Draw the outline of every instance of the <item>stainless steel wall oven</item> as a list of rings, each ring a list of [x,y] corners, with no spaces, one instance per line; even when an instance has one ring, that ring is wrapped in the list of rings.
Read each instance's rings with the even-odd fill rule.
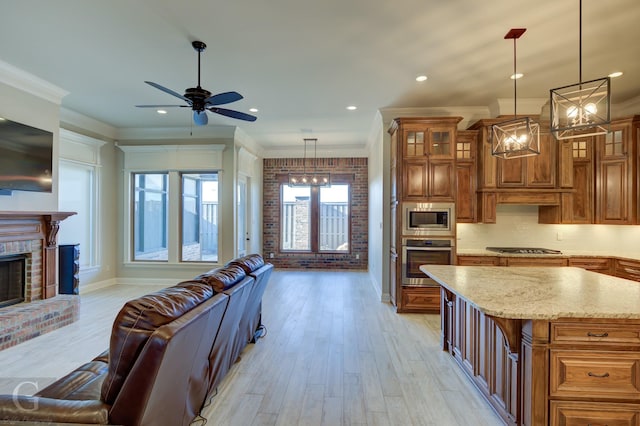
[[[436,282],[429,278],[419,269],[420,265],[431,264],[453,264],[454,256],[453,257],[455,241],[453,238],[430,239],[424,238],[402,238],[402,285],[438,285]]]

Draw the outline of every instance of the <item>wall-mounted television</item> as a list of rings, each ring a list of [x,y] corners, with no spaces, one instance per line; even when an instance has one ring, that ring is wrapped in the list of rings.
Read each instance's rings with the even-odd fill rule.
[[[5,194],[15,190],[25,191],[52,192],[52,167],[53,133],[48,131],[36,128],[0,117],[0,190]]]

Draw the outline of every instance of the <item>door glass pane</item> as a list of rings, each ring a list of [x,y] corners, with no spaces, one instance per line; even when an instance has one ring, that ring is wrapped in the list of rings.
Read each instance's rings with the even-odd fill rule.
[[[157,261],[168,261],[167,238],[167,187],[168,175],[164,173],[134,173],[134,219],[133,223],[134,243],[134,260]]]
[[[181,257],[182,261],[195,262],[216,262],[218,258],[218,204],[219,198],[218,189],[218,175],[214,173],[191,173],[182,175],[182,238]]]
[[[310,187],[291,187],[288,185],[282,185],[281,210],[281,249],[284,251],[289,250],[308,251],[311,247],[311,238],[310,219],[311,215],[310,196]]]
[[[320,251],[349,251],[349,185],[332,185],[329,187],[320,187],[320,211],[319,216],[320,242]]]

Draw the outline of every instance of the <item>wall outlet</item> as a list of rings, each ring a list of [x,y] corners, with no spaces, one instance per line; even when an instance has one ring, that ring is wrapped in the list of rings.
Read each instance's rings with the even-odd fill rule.
[[[557,240],[558,241],[562,241],[563,239],[563,233],[559,231],[558,231],[556,236]]]
[[[272,252],[270,253],[269,254],[269,258],[274,258],[274,253]]]
[[[355,258],[356,256],[356,260],[359,260],[360,259],[360,255],[358,254],[356,254]]]

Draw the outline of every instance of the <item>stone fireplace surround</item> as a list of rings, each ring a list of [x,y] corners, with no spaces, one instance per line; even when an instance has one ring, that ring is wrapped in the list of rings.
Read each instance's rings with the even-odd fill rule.
[[[57,234],[60,222],[75,213],[71,212],[42,212],[0,211],[0,257],[16,254],[24,254],[26,258],[25,301],[22,303],[0,308],[0,350],[17,344],[42,334],[71,323],[77,320],[79,309],[79,297],[72,295],[58,295],[57,250]]]

